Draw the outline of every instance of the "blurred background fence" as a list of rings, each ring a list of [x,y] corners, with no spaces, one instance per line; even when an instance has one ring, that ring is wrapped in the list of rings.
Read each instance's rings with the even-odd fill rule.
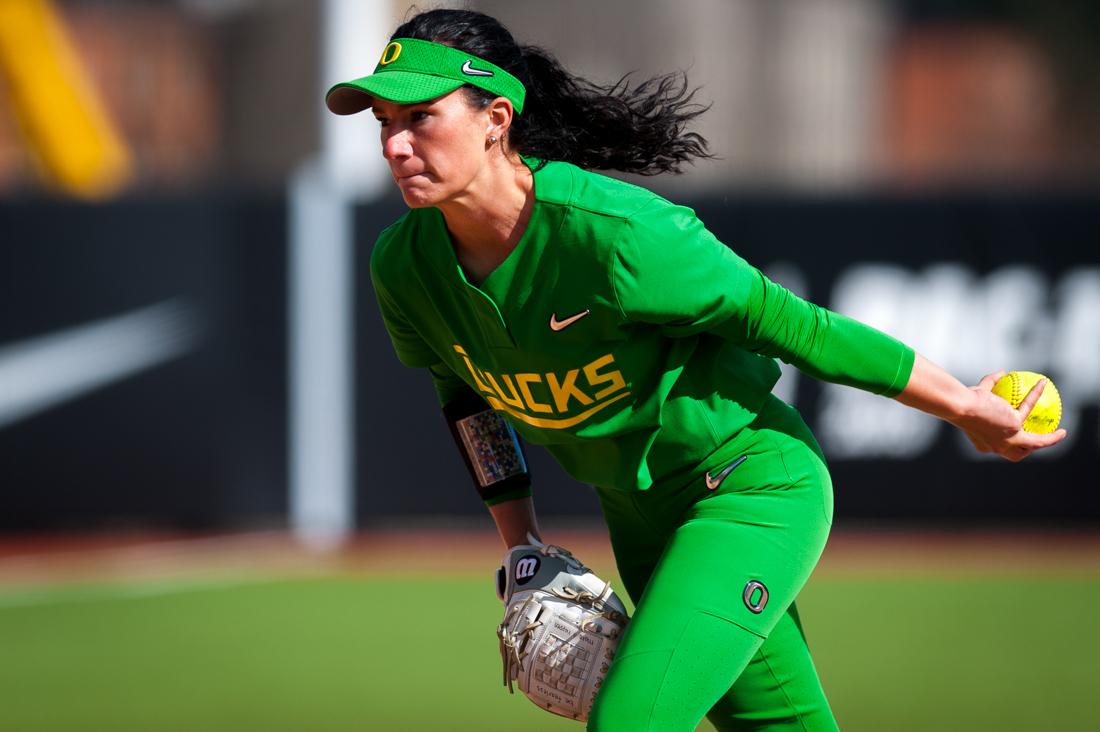
[[[376,312],[366,269],[374,237],[403,210],[377,158],[373,119],[326,117],[321,96],[329,83],[369,71],[381,42],[409,10],[408,3],[292,0],[3,0],[0,4],[0,511],[0,531],[136,528],[230,529],[320,525],[339,532],[396,518],[482,515],[437,409],[427,377],[398,366]],[[988,1],[760,0],[497,2],[468,3],[501,18],[521,41],[545,45],[570,68],[600,82],[684,68],[710,110],[699,123],[717,158],[679,175],[642,182],[695,209],[718,237],[800,295],[886,329],[971,383],[997,368],[1036,370],[1051,375],[1061,390],[1070,437],[1063,445],[1016,466],[983,458],[940,423],[882,399],[821,385],[786,368],[779,393],[803,410],[830,457],[837,485],[837,523],[864,521],[1093,525],[1100,516],[1096,472],[1100,435],[1100,21],[1096,4]],[[595,500],[536,449],[533,459],[540,509],[549,515],[595,515]],[[347,298],[311,311],[305,271],[337,272],[330,285]],[[325,427],[316,429],[301,405],[334,404]],[[336,362],[329,372],[310,371],[314,352]],[[311,269],[320,255],[335,269]]]

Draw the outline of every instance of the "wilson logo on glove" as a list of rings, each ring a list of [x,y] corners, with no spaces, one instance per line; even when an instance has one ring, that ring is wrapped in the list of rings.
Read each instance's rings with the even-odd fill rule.
[[[519,560],[516,564],[515,575],[517,583],[521,585],[531,580],[537,573],[541,563],[537,557],[527,556]]]

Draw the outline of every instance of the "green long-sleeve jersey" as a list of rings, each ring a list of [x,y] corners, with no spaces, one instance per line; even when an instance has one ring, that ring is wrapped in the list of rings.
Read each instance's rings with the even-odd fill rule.
[[[915,356],[910,348],[886,334],[804,300],[771,281],[714,237],[689,208],[678,206],[642,188],[556,161],[540,168],[534,166],[534,205],[527,228],[509,257],[477,287],[466,278],[456,258],[441,212],[436,208],[412,209],[380,235],[371,259],[372,277],[383,318],[399,359],[408,366],[431,368],[442,404],[470,388],[504,416],[527,441],[545,446],[576,480],[606,488],[633,491],[679,482],[713,463],[713,458],[755,417],[780,375],[776,357],[820,379],[894,397],[907,384]]]

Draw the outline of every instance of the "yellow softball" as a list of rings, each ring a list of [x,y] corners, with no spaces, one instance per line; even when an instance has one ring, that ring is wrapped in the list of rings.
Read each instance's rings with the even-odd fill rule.
[[[1042,374],[1026,371],[1013,371],[1000,378],[992,388],[992,392],[1008,401],[1014,408],[1018,408],[1032,387],[1041,379],[1047,379],[1043,392],[1023,425],[1024,430],[1033,433],[1050,433],[1057,429],[1061,417],[1062,407],[1059,394],[1052,381]]]

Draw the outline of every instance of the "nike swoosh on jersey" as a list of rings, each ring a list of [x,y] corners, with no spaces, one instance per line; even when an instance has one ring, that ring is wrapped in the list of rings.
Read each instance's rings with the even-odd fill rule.
[[[584,317],[590,313],[590,310],[586,309],[578,313],[561,321],[557,320],[556,313],[552,313],[550,320],[550,328],[555,331],[560,331]]]
[[[0,429],[7,426],[88,394],[182,356],[194,349],[200,340],[202,328],[193,307],[179,300],[169,300],[155,305],[2,346],[0,354]]]
[[[748,455],[743,455],[728,465],[713,478],[709,471],[705,474],[705,479],[706,485],[709,490],[716,490],[730,473],[743,462],[747,459]]]
[[[494,76],[493,71],[472,68],[470,60],[464,62],[461,68],[463,74],[475,76]]]

